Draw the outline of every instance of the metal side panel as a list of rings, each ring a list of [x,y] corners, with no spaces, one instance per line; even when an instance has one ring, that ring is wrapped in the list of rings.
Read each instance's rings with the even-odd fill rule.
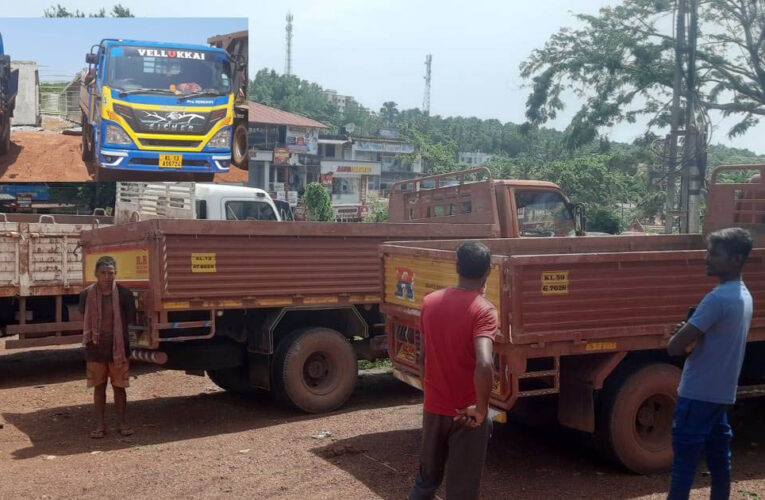
[[[16,295],[19,282],[19,256],[21,241],[19,230],[18,223],[8,222],[0,222],[0,296],[7,296]]]

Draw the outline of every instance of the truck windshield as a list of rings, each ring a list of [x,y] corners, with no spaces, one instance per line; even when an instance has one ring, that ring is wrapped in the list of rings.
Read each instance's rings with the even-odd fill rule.
[[[541,190],[520,190],[515,193],[516,208],[520,234],[521,237],[539,237],[572,236],[576,234],[574,221],[568,206],[560,193]]]
[[[226,220],[269,220],[273,221],[278,220],[272,206],[265,202],[249,201],[229,201],[225,203]]]
[[[203,50],[174,49],[131,46],[115,46],[110,48],[107,70],[106,84],[114,89],[134,93],[173,93],[180,96],[192,94],[207,95],[225,95],[231,92],[231,72],[230,63],[225,53]]]

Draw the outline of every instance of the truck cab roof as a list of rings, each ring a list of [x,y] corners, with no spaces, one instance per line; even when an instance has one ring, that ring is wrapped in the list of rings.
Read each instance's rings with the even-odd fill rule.
[[[546,188],[551,189],[556,189],[560,190],[560,188],[557,184],[550,182],[546,181],[532,180],[494,180],[495,185],[513,186],[522,187]]]
[[[157,42],[126,39],[102,39],[100,45],[107,47],[115,45],[126,45],[143,46],[155,48],[165,48],[202,50],[226,53],[224,49],[208,46],[210,45],[198,44],[179,43]]]

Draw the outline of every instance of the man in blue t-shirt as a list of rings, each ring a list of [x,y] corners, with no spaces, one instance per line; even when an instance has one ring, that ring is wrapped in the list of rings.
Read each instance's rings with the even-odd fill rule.
[[[694,479],[699,456],[702,450],[706,450],[707,463],[711,477],[711,499],[729,499],[730,487],[730,443],[732,431],[727,418],[727,406],[735,402],[738,379],[741,370],[752,313],[752,298],[742,279],[742,269],[752,247],[752,238],[746,230],[739,228],[727,228],[709,235],[706,262],[707,275],[719,277],[719,285],[706,295],[691,317],[670,339],[668,349],[669,355],[678,356],[690,351],[684,366],[679,388],[672,432],[674,456],[669,500],[687,499]]]

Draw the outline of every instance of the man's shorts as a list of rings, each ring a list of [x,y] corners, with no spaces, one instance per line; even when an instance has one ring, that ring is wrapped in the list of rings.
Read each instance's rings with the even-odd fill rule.
[[[93,387],[107,383],[107,380],[110,380],[113,387],[125,388],[129,387],[129,362],[117,364],[110,362],[87,361],[86,365],[87,375],[87,387]]]

